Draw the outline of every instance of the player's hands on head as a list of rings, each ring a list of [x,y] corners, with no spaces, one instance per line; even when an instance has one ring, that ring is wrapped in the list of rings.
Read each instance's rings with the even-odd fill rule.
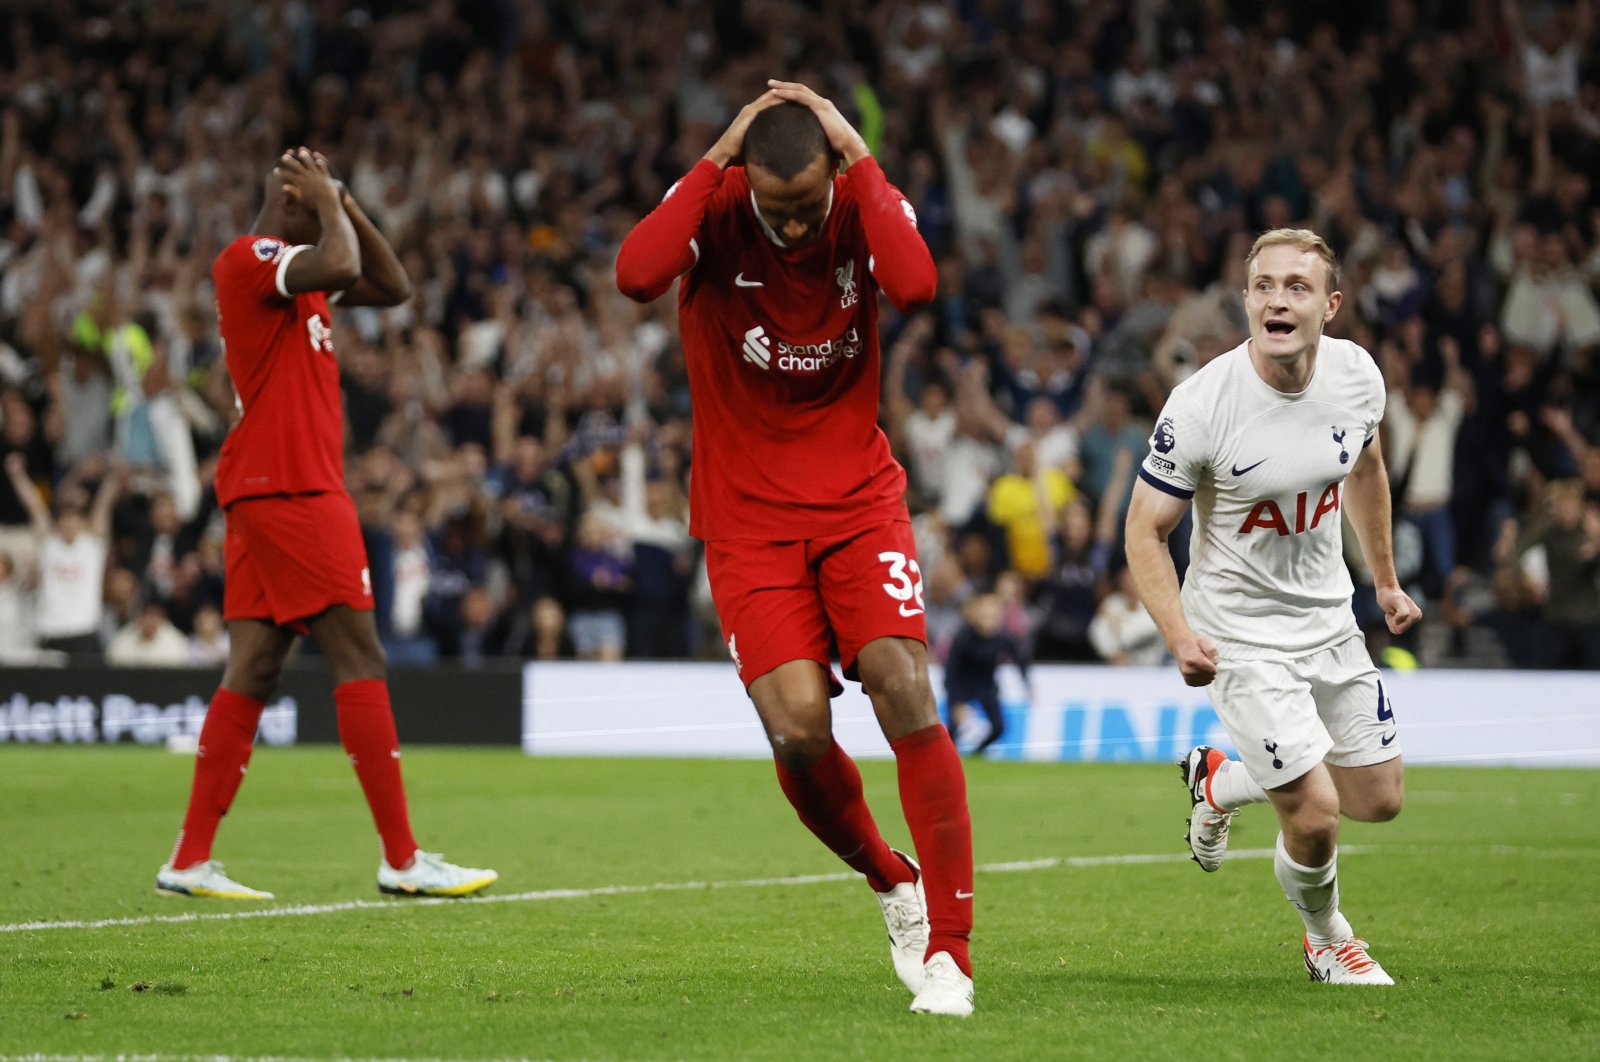
[[[754,117],[762,111],[784,101],[777,93],[769,90],[741,109],[733,122],[708,152],[702,157],[725,169],[728,165],[741,164],[745,135]]]
[[[335,208],[341,206],[341,188],[331,173],[325,157],[304,147],[300,147],[283,153],[273,171],[274,178],[280,182],[282,192],[286,198],[313,210],[319,210],[325,207]]]
[[[1385,615],[1388,628],[1393,635],[1403,633],[1421,619],[1422,615],[1421,609],[1406,592],[1398,587],[1379,588],[1376,593],[1376,598]]]
[[[1204,635],[1190,634],[1171,647],[1185,683],[1192,687],[1202,687],[1210,684],[1215,678],[1217,671],[1218,650],[1213,640]]]
[[[348,209],[353,201],[352,197],[347,185],[337,174],[332,164],[321,152],[313,151],[314,159],[327,170],[336,191],[341,207]]]
[[[813,111],[821,124],[832,148],[843,160],[847,168],[870,154],[865,141],[831,101],[821,96],[804,84],[768,79],[769,91],[784,101],[801,103]]]

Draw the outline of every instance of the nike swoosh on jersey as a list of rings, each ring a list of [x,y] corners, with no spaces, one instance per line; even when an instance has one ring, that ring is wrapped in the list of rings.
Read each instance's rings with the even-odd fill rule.
[[[1382,738],[1380,742],[1381,746],[1386,747],[1394,741],[1397,735],[1396,731]]]
[[[759,281],[746,280],[741,272],[736,275],[734,282],[737,287],[744,287],[748,288],[757,287],[764,287],[764,283]]]
[[[974,893],[971,891],[963,891],[959,889],[954,893],[957,900],[973,899]]]
[[[924,610],[920,608],[909,608],[904,604],[899,604],[899,614],[903,617],[911,617],[919,614],[923,614]]]
[[[1241,476],[1249,472],[1269,459],[1263,459],[1243,469],[1241,469],[1234,465],[1231,470],[1231,475],[1236,477]]]

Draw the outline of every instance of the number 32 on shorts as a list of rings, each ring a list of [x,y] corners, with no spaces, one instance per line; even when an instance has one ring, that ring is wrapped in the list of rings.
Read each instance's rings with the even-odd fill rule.
[[[888,577],[894,581],[881,584],[885,592],[899,604],[899,612],[902,617],[909,617],[924,613],[923,580],[917,560],[897,551],[885,551],[878,554],[878,560],[889,565]]]

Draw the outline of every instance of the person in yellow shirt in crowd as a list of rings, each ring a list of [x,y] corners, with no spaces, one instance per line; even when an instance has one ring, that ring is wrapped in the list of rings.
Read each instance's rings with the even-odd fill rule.
[[[991,521],[1005,531],[1011,568],[1032,582],[1049,575],[1053,559],[1049,534],[1057,524],[1060,512],[1078,496],[1077,488],[1060,468],[1039,467],[1033,442],[1024,440],[1015,450],[1015,470],[997,478],[991,486],[988,496],[988,516]]]

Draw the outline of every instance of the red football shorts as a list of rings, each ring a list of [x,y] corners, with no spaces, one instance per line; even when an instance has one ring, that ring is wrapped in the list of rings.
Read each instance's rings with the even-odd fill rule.
[[[229,507],[226,513],[224,619],[262,620],[306,634],[308,620],[337,604],[365,611],[374,608],[367,558],[355,506],[347,492],[242,499]]]
[[[828,538],[776,543],[740,540],[709,542],[706,546],[708,574],[726,645],[745,685],[791,660],[815,660],[828,672],[834,695],[843,690],[830,671],[835,648],[848,678],[857,679],[856,659],[863,645],[889,635],[927,642],[922,578],[909,521],[891,521],[870,528]]]

